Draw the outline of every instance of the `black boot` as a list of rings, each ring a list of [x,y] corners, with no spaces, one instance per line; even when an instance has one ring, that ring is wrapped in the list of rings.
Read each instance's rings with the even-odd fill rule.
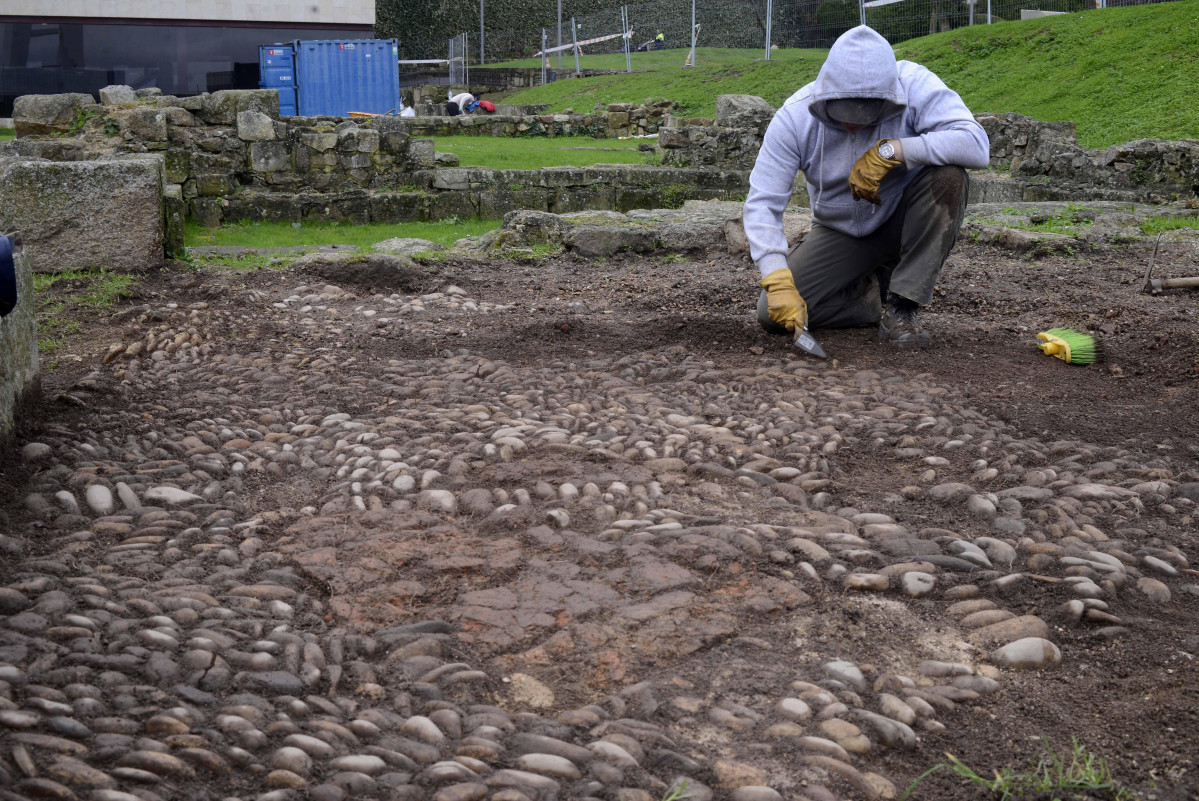
[[[890,293],[879,324],[879,340],[903,347],[913,347],[920,348],[928,346],[931,341],[929,334],[920,327],[917,318],[919,304],[896,294]]]

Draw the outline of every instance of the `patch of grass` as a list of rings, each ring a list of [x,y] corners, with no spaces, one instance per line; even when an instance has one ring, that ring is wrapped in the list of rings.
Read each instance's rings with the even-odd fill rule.
[[[53,354],[63,349],[66,345],[66,341],[64,337],[53,336],[49,335],[39,336],[38,344],[39,356],[47,356]]]
[[[1044,232],[1075,236],[1084,228],[1092,225],[1095,212],[1077,204],[1068,204],[1060,213],[1052,214],[1036,211],[1023,211],[1012,208],[1003,209],[1000,214],[1006,216],[1028,216],[1029,222],[1005,220],[999,223],[1006,227],[1037,232]]]
[[[589,137],[522,137],[516,138],[460,135],[434,138],[436,152],[449,152],[459,156],[460,167],[477,166],[501,169],[536,169],[559,166],[580,167],[603,163],[632,164],[660,164],[660,158],[656,153],[638,151],[639,140],[597,139]]]
[[[662,801],[683,801],[691,797],[692,793],[688,787],[688,782],[684,779],[674,787],[663,797]]]
[[[0,141],[11,140],[16,138],[15,129],[11,128],[0,128]]]
[[[515,261],[532,263],[537,262],[554,255],[561,253],[564,249],[561,245],[549,242],[545,242],[532,245],[529,249],[509,249],[504,254]],[[440,254],[432,253],[426,255],[435,256]]]
[[[45,356],[67,348],[71,338],[81,333],[82,327],[78,320],[72,319],[72,315],[82,312],[91,314],[98,310],[110,309],[115,303],[129,294],[129,289],[137,280],[135,276],[101,271],[69,271],[55,274],[34,273],[34,290],[39,299],[37,321],[39,336],[39,351]],[[71,289],[53,293],[55,297],[46,297],[61,282],[71,282]]]
[[[1073,235],[1077,234],[1079,224],[1065,218],[1056,216],[1043,220],[1026,224],[1010,224],[1009,227],[1018,228],[1035,232],[1053,233],[1067,235]],[[1089,222],[1082,225],[1090,225]]]
[[[1036,765],[1025,771],[1015,771],[1009,766],[994,771],[994,778],[983,777],[952,754],[946,754],[947,762],[939,763],[916,779],[900,800],[905,801],[922,781],[934,772],[947,769],[967,783],[987,790],[1000,801],[1012,801],[1025,798],[1043,798],[1064,801],[1103,799],[1110,801],[1133,801],[1133,795],[1116,783],[1105,760],[1088,752],[1077,740],[1073,740],[1068,760],[1055,753],[1049,743],[1043,739],[1043,752]]]
[[[1159,215],[1148,218],[1140,224],[1140,228],[1146,235],[1154,235],[1164,232],[1185,229],[1199,229],[1199,216],[1185,216]]]
[[[191,220],[186,222],[185,241],[188,247],[207,246],[233,246],[255,248],[341,244],[356,246],[363,250],[369,250],[377,243],[394,238],[420,238],[447,245],[465,237],[477,236],[500,227],[502,221],[478,219],[461,221],[456,219],[434,222],[421,222],[373,225],[357,225],[346,223],[319,222],[298,224],[283,222],[241,222],[224,225],[218,228],[206,228]]]
[[[262,254],[250,253],[233,255],[214,255],[196,256],[191,259],[191,264],[196,268],[203,268],[207,267],[225,269],[251,271],[262,269],[286,269],[296,258],[276,257]]]
[[[134,276],[101,270],[97,271],[83,271],[77,270],[47,274],[39,273],[34,275],[34,288],[36,294],[41,295],[47,292],[54,286],[63,281],[79,282],[83,291],[69,298],[74,302],[93,309],[108,309],[117,301],[127,296],[129,287],[137,280]],[[52,302],[43,300],[43,304]]]
[[[82,305],[95,309],[108,309],[117,301],[127,296],[127,291],[134,281],[134,277],[129,275],[104,272],[100,274],[96,280],[78,300]]]

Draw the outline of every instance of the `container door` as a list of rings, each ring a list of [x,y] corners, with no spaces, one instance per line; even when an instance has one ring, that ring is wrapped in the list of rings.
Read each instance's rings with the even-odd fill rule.
[[[298,114],[295,72],[295,47],[289,44],[260,45],[260,87],[278,90],[281,116],[294,116]]]
[[[347,116],[351,111],[384,114],[394,111],[398,113],[401,107],[398,68],[398,42],[394,40],[321,40],[323,41],[297,41],[297,80],[300,113],[305,116],[327,115],[332,116]]]

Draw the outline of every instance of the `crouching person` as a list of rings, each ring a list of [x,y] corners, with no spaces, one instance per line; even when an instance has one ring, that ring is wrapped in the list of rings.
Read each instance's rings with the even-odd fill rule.
[[[967,168],[986,168],[989,160],[989,138],[958,95],[929,70],[913,62],[897,61],[887,40],[865,25],[847,31],[834,44],[815,81],[793,94],[773,116],[753,170],[743,217],[752,257],[761,274],[758,320],[768,332],[783,334],[799,329],[879,326],[879,340],[899,346],[925,346],[931,339],[916,317],[919,309],[930,302],[938,274],[955,241],[964,215],[968,190]],[[781,221],[798,171],[803,173],[812,206],[812,230],[800,244],[789,250]]]

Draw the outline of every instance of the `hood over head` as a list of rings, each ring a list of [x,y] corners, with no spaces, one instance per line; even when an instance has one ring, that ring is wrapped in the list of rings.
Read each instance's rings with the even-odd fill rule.
[[[864,24],[851,29],[837,39],[820,71],[813,87],[810,113],[824,124],[838,128],[841,121],[830,115],[828,108],[829,101],[844,99],[879,99],[883,103],[877,119],[863,124],[870,124],[902,112],[906,107],[907,99],[899,80],[896,60],[893,49],[886,39]]]

